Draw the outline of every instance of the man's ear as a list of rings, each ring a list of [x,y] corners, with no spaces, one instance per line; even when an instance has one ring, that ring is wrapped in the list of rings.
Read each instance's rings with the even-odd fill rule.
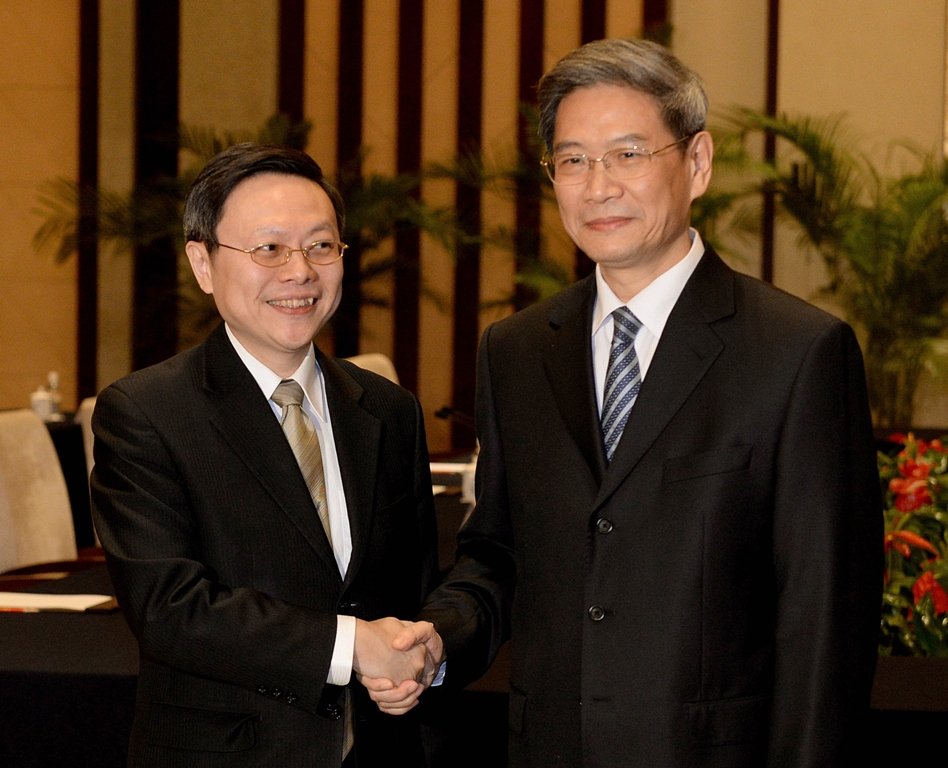
[[[213,294],[213,287],[210,256],[205,244],[197,241],[188,241],[185,246],[185,250],[191,266],[194,275],[199,286],[204,293],[209,294]]]
[[[711,180],[713,156],[713,141],[709,132],[701,131],[694,136],[688,148],[688,158],[691,169],[691,199],[694,200],[701,196],[707,189]]]

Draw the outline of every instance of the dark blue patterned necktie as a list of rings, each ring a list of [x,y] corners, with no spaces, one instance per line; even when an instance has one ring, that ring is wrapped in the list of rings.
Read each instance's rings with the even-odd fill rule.
[[[642,324],[628,308],[623,306],[615,310],[612,314],[614,326],[613,337],[605,382],[601,422],[603,441],[607,458],[610,461],[623,431],[633,404],[641,386],[641,375],[639,363],[634,346],[634,340]]]

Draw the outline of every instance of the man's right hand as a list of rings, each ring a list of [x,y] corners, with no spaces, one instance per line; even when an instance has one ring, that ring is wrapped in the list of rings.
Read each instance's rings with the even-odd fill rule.
[[[440,653],[440,638],[429,622],[409,622],[389,617],[372,621],[357,620],[353,661],[353,669],[359,678],[365,677],[387,679],[397,686],[409,680],[427,686],[437,673],[437,667],[430,657],[432,652]]]
[[[443,641],[430,622],[400,622],[402,629],[392,640],[391,649],[396,653],[416,654],[420,650],[423,654],[423,667],[420,675],[413,680],[397,681],[390,677],[380,677],[362,673],[358,675],[359,679],[369,692],[370,697],[379,707],[381,711],[394,715],[404,714],[416,706],[421,695],[433,682],[444,660]]]

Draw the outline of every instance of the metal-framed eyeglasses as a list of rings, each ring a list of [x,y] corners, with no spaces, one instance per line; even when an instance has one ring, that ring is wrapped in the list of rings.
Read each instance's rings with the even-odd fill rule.
[[[287,245],[279,243],[263,243],[248,249],[233,246],[217,242],[217,246],[249,254],[252,260],[257,264],[264,267],[273,268],[286,264],[290,259],[293,253],[300,252],[310,264],[318,266],[327,266],[341,259],[349,246],[341,241],[333,240],[319,240],[298,248],[293,248]]]
[[[637,146],[621,147],[610,150],[597,158],[593,158],[584,153],[561,153],[545,154],[541,162],[552,182],[558,185],[572,185],[586,182],[590,174],[594,163],[601,163],[612,179],[623,181],[631,180],[647,175],[652,158],[676,146],[690,141],[695,134],[690,134],[655,150],[649,150]]]

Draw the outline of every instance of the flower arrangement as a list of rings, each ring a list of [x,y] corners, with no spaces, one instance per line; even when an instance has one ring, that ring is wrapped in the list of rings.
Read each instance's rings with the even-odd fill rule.
[[[942,439],[922,440],[910,434],[890,436],[890,442],[896,446],[893,452],[880,451],[878,455],[885,510],[884,544],[885,564],[881,630],[879,654],[887,655],[948,656],[948,447]]]

